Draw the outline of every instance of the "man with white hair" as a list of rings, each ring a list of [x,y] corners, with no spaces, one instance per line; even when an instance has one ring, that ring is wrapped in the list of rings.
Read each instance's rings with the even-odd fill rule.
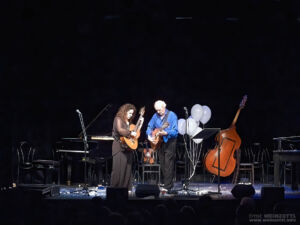
[[[173,186],[174,170],[174,166],[176,155],[176,142],[178,134],[178,128],[177,124],[178,122],[177,115],[171,111],[166,108],[166,104],[163,100],[159,100],[154,103],[154,107],[156,112],[152,117],[148,124],[146,132],[148,139],[152,144],[154,146],[159,147],[157,149],[163,177],[164,181],[164,189],[170,193]]]

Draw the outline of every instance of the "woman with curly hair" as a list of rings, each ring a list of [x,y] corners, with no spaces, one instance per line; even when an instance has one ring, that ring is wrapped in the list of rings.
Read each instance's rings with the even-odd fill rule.
[[[136,107],[133,105],[128,103],[121,106],[118,111],[114,119],[113,126],[112,135],[114,138],[112,149],[113,161],[111,177],[111,187],[122,187],[126,188],[131,189],[132,185],[131,181],[132,175],[132,168],[133,156],[132,151],[129,150],[126,144],[122,143],[120,139],[121,137],[125,137],[136,136],[136,132],[130,131],[129,127],[136,113]]]

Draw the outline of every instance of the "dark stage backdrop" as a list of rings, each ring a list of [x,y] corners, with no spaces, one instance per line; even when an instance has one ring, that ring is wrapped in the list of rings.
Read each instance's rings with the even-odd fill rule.
[[[75,110],[79,109],[83,114],[86,125],[108,104],[112,104],[111,108],[103,113],[88,130],[88,134],[110,135],[114,115],[121,104],[129,102],[134,104],[139,108],[146,105],[145,123],[142,132],[154,112],[153,104],[156,99],[164,99],[167,103],[167,107],[177,113],[179,119],[184,116],[183,106],[190,108],[195,104],[208,105],[212,111],[212,118],[205,126],[225,129],[230,125],[244,94],[248,94],[248,100],[237,122],[237,130],[241,137],[243,146],[251,145],[255,141],[273,149],[272,137],[299,135],[300,117],[299,91],[300,53],[298,6],[295,1],[290,1],[290,5],[278,2],[262,5],[255,1],[249,1],[251,8],[231,1],[216,8],[213,4],[204,6],[196,13],[188,3],[172,2],[159,3],[155,1],[146,3],[109,1],[98,3],[90,1],[76,5],[70,1],[53,3],[45,3],[18,1],[17,5],[7,5],[2,8],[2,43],[0,72],[1,76],[0,118],[1,130],[1,171],[8,176],[12,146],[23,140],[29,140],[42,148],[45,156],[49,154],[51,145],[63,137],[76,137],[81,131],[79,119]],[[176,19],[176,16],[189,16],[193,19]]]

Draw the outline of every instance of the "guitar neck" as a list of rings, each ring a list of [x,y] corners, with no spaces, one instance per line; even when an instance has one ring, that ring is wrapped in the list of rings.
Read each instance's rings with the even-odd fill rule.
[[[142,119],[142,115],[140,115],[140,116],[134,130],[135,132],[139,131],[142,125],[142,121],[141,123]]]

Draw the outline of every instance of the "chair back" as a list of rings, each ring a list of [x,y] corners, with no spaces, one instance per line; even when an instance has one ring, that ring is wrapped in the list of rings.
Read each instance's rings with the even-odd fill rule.
[[[268,163],[268,149],[267,148],[263,148],[262,151],[261,158],[261,162],[266,163]]]
[[[270,151],[267,147],[265,150],[266,161],[268,162],[272,162],[273,160],[273,156],[271,148]]]
[[[24,169],[28,169],[32,168],[32,162],[34,158],[35,153],[35,149],[31,143],[27,141],[22,141],[17,148],[18,164],[20,168]]]
[[[247,147],[246,147],[240,150],[240,162],[247,163],[252,163],[253,161],[253,153],[251,148]]]
[[[259,143],[253,143],[252,146],[253,146],[252,149],[252,153],[253,159],[252,157],[253,162],[257,163],[261,162],[261,157],[262,153],[261,144]]]

